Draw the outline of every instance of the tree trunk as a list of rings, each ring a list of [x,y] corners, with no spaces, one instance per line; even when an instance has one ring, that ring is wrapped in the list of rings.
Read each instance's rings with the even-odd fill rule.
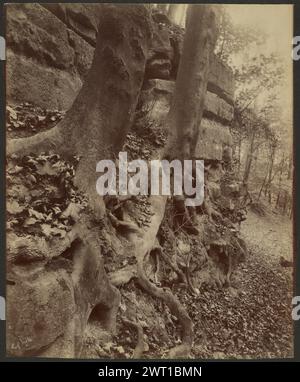
[[[183,8],[181,13],[180,22],[179,20],[179,25],[184,28],[185,27],[185,23],[187,10],[188,5],[187,4],[183,4],[182,6]]]
[[[241,165],[241,151],[242,139],[240,136],[238,144],[238,172],[240,175]]]
[[[275,209],[277,209],[279,203],[280,197],[281,187],[282,179],[284,164],[285,156],[283,152],[283,156],[281,161],[280,172],[278,186],[278,192],[277,196],[276,201]]]
[[[183,51],[178,71],[175,90],[167,121],[169,129],[169,136],[166,151],[166,156],[183,160],[184,159],[193,159],[199,131],[199,127],[203,114],[208,78],[210,57],[213,51],[216,40],[216,33],[215,16],[211,6],[207,5],[190,5],[187,12],[187,27],[184,40]]]
[[[272,146],[271,153],[270,165],[269,169],[268,180],[266,186],[266,191],[268,195],[268,201],[270,205],[272,201],[271,187],[272,183],[273,168],[275,159],[276,146]]]
[[[151,36],[150,14],[148,9],[142,5],[106,5],[101,10],[98,37],[92,65],[85,82],[82,87],[72,106],[62,121],[52,130],[27,138],[14,140],[8,144],[7,154],[15,153],[24,155],[32,152],[36,153],[52,149],[67,156],[77,155],[81,158],[78,167],[75,180],[79,189],[89,195],[90,203],[101,216],[100,199],[95,190],[96,178],[96,163],[103,158],[114,158],[116,154],[121,148],[131,124],[138,98],[143,82],[148,47]]]
[[[157,8],[160,12],[165,13],[167,13],[168,9],[169,6],[170,8],[170,5],[166,4],[157,4]]]
[[[256,131],[254,127],[253,126],[251,137],[249,149],[247,157],[245,169],[243,178],[243,182],[246,186],[248,192],[248,185],[247,185],[249,180],[251,169],[253,157],[254,148],[255,136]]]
[[[216,32],[215,15],[211,6],[207,5],[189,5],[187,13],[187,22],[182,55],[178,71],[173,99],[166,122],[169,134],[164,156],[170,159],[175,158],[181,160],[194,158],[197,139],[203,112],[208,80],[210,58],[214,48],[216,40]],[[185,357],[189,354],[193,341],[193,325],[191,320],[187,313],[174,296],[167,291],[160,290],[160,288],[146,284],[141,276],[140,281],[143,287],[147,286],[150,294],[158,295],[167,303],[171,310],[176,313],[183,328],[181,345],[171,350],[169,354],[170,358],[179,357]],[[186,211],[183,199],[178,200],[185,212]]]
[[[265,176],[259,192],[258,199],[256,200],[260,200],[261,195],[263,190],[265,186],[269,171],[269,165],[268,163],[266,174]]]
[[[173,22],[175,22],[177,13],[179,12],[179,8],[181,7],[181,4],[170,4],[168,11],[168,18]]]

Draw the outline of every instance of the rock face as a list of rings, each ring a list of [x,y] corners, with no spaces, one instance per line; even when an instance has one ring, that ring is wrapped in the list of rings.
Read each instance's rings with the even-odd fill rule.
[[[66,358],[79,356],[81,351],[83,335],[87,321],[92,311],[101,305],[102,309],[103,327],[114,332],[116,323],[116,314],[119,304],[119,293],[116,288],[111,286],[105,273],[102,264],[103,260],[97,251],[88,246],[80,245],[72,252],[73,260],[61,258],[48,263],[30,263],[23,266],[13,266],[8,272],[9,284],[7,290],[7,323],[7,350],[8,354],[19,356],[26,355],[37,355],[47,357],[57,357]]]
[[[229,125],[233,115],[233,106],[218,95],[208,90],[205,103],[205,110],[203,119],[199,128],[199,139],[196,148],[196,156],[200,159],[222,161],[223,157],[223,152],[230,148],[232,144],[232,138],[229,129]],[[151,118],[162,124],[168,113],[172,96],[176,82],[158,79],[148,81],[148,89],[145,89],[145,97],[148,97],[148,102],[151,108],[150,113]]]
[[[9,100],[17,102],[26,100],[42,107],[68,109],[72,103],[92,62],[93,55],[101,12],[101,4],[8,4],[7,9],[7,70],[7,95]],[[154,15],[152,50],[150,49],[146,74],[147,78],[175,79],[181,54],[184,31],[180,28],[171,24],[166,17],[161,18],[158,14]],[[213,92],[218,94],[232,104],[234,87],[232,72],[221,62],[216,57],[211,64],[211,70],[208,87]]]
[[[72,22],[73,28],[69,28],[66,23],[57,17],[58,11],[64,5],[54,4],[55,13],[50,11],[39,4],[7,5],[7,96],[10,101],[17,102],[26,100],[42,107],[56,109],[65,109],[69,108],[82,85],[83,80],[89,69],[93,58],[94,47],[85,39],[81,37],[84,33],[78,34],[76,21]],[[75,7],[67,19],[70,20],[78,14]],[[94,30],[93,42],[97,36]]]

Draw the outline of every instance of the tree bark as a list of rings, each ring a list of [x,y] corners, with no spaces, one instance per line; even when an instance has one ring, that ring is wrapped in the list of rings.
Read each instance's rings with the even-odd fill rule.
[[[167,121],[169,133],[168,143],[166,149],[166,156],[181,159],[193,159],[199,131],[199,127],[203,114],[209,71],[210,57],[213,51],[216,40],[216,32],[215,15],[210,5],[190,5],[187,12],[187,24],[182,55],[178,71],[175,90]]]
[[[268,201],[270,205],[272,201],[271,187],[272,183],[273,168],[275,159],[276,147],[275,145],[272,145],[271,152],[270,164],[269,169],[268,180],[265,188],[268,195]]]
[[[254,146],[256,131],[254,127],[252,128],[252,132],[250,140],[250,144],[246,162],[246,164],[243,178],[243,182],[246,186],[248,183],[251,171],[252,162],[253,158]],[[247,192],[248,190],[248,185],[247,187]]]

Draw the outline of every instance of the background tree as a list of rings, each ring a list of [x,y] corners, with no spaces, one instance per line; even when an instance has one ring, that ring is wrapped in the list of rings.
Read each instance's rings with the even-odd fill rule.
[[[236,88],[235,95],[235,105],[234,118],[231,125],[231,130],[234,142],[233,152],[236,171],[240,174],[245,185],[248,185],[252,171],[257,172],[257,166],[252,166],[262,160],[263,167],[260,162],[259,168],[265,168],[261,186],[271,200],[271,184],[275,175],[274,170],[276,163],[276,150],[280,133],[280,125],[276,132],[271,128],[281,117],[282,109],[277,96],[279,94],[284,72],[280,57],[274,53],[259,53],[259,49],[264,43],[267,36],[262,32],[251,27],[238,25],[234,23],[226,8],[221,6],[218,13],[219,27],[219,36],[215,50],[216,55],[224,62],[232,68],[234,75]],[[269,159],[265,160],[262,156],[261,152],[269,154]],[[259,195],[263,192],[259,190]]]
[[[261,45],[265,39],[265,33],[259,32],[254,28],[248,26],[240,25],[235,25],[225,6],[221,5],[217,7],[218,27],[218,38],[215,49],[215,54],[224,62],[229,66],[233,66],[233,59],[235,55],[240,53],[243,51],[249,50],[251,46],[256,45]]]

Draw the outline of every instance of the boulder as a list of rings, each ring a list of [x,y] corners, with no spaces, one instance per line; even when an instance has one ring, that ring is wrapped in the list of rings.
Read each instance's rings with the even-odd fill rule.
[[[173,93],[175,88],[175,81],[170,80],[156,79],[152,79],[147,82],[147,89],[150,89],[153,94],[153,105],[151,114],[155,119],[155,113],[158,113],[157,119],[161,119],[163,113],[167,114],[169,108],[168,104],[169,104]],[[233,106],[220,97],[216,94],[209,91],[207,91],[205,101],[205,105],[204,116],[208,119],[213,119],[220,122],[220,124],[228,125],[231,121],[233,117]]]
[[[31,58],[48,68],[49,67],[68,70],[73,66],[74,60],[74,51],[69,43],[68,35],[66,27],[60,20],[38,4],[14,4],[12,5],[7,5],[7,46],[17,54],[24,57]]]
[[[223,125],[217,121],[205,118],[202,118],[201,124],[199,127],[199,136],[196,147],[195,152],[197,158],[201,159],[222,161],[223,157],[223,153],[224,147],[231,146],[232,144],[232,138],[230,133],[229,126]]]
[[[69,276],[66,270],[61,269],[54,272],[48,271],[39,265],[34,267],[29,272],[30,267],[26,267],[26,271],[22,272],[22,267],[8,276],[10,282],[7,288],[7,350],[9,354],[20,356],[26,354],[30,354],[52,344],[56,340],[63,335],[75,312],[75,305],[72,281]]]
[[[46,262],[9,263],[7,278],[9,282],[7,289],[7,351],[10,355],[17,356],[32,355],[37,356],[67,358],[80,356],[84,332],[90,315],[94,311],[103,328],[114,333],[116,329],[116,316],[120,300],[119,291],[110,284],[104,269],[103,260],[98,250],[82,243],[71,247],[68,259],[62,256]]]
[[[95,48],[96,43],[96,39],[98,27],[98,16],[101,11],[101,4],[96,4],[66,3],[61,3],[53,4],[51,3],[41,4],[41,5],[63,22],[67,26],[80,36],[87,42]]]
[[[74,100],[74,96],[82,86],[82,82],[78,75],[67,71],[51,67],[47,67],[37,62],[34,58],[30,58],[17,54],[10,49],[7,49],[6,81],[7,83],[7,98],[10,103],[18,103],[26,101],[46,109],[59,110],[65,110],[70,107]]]

